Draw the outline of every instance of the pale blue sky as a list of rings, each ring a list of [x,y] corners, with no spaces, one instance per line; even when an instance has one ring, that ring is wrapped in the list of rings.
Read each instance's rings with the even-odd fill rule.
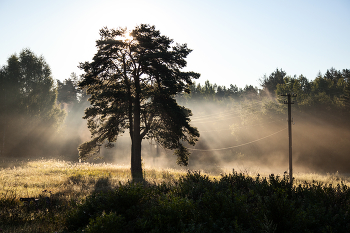
[[[310,79],[314,79],[320,70],[323,74],[328,68],[343,69],[350,69],[350,1],[346,0],[324,1],[320,0],[266,1],[182,0],[173,1],[147,0],[130,0],[126,1],[112,0],[62,0],[58,1],[42,0],[0,0],[0,65],[5,65],[7,59],[11,54],[18,53],[24,48],[29,48],[38,55],[43,55],[52,70],[53,78],[63,80],[69,77],[71,72],[82,73],[77,67],[80,62],[91,60],[96,51],[95,42],[99,37],[99,29],[105,26],[112,28],[122,26],[131,29],[138,24],[145,23],[153,25],[165,35],[180,43],[186,43],[193,51],[188,58],[188,69],[201,73],[200,84],[206,80],[221,85],[235,84],[240,87],[247,85],[259,86],[259,80],[264,74],[268,75],[277,68],[281,68],[291,75],[303,75]]]

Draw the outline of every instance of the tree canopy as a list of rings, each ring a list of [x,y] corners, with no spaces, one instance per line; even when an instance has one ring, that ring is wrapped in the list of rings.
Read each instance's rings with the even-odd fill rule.
[[[174,95],[185,92],[189,93],[192,80],[198,78],[200,74],[193,72],[185,72],[181,70],[187,65],[186,58],[191,51],[186,44],[173,44],[173,40],[163,35],[153,26],[143,24],[136,27],[130,32],[125,28],[112,29],[104,28],[100,30],[100,38],[97,42],[97,51],[92,62],[81,63],[79,67],[85,71],[79,84],[80,88],[84,88],[90,96],[91,107],[86,109],[84,118],[88,120],[88,126],[92,136],[91,140],[82,144],[79,148],[80,159],[96,155],[104,143],[108,147],[128,128],[132,144],[131,155],[131,169],[133,178],[142,178],[141,153],[141,141],[146,138],[151,138],[164,148],[175,149],[179,165],[187,165],[189,153],[185,143],[194,145],[199,136],[198,130],[189,124],[191,114],[190,110],[177,104]]]
[[[260,79],[260,83],[263,88],[263,91],[268,95],[272,93],[273,94],[276,89],[278,84],[283,84],[283,80],[286,75],[286,72],[281,69],[280,70],[276,69],[275,71],[271,73],[268,77],[265,74],[264,77]]]
[[[65,114],[56,103],[57,93],[51,74],[50,68],[42,56],[38,57],[30,49],[25,49],[20,52],[19,56],[15,54],[9,57],[7,64],[0,69],[0,103],[1,111],[0,113],[1,155],[14,155],[19,156],[25,154],[30,154],[31,151],[38,154],[43,148],[44,139],[48,139],[64,119]]]

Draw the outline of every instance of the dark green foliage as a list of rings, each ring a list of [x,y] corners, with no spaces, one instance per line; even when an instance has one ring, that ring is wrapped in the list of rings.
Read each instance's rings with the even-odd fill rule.
[[[131,169],[133,178],[142,178],[141,155],[141,141],[146,138],[151,138],[165,148],[175,150],[180,164],[187,165],[189,152],[183,143],[194,145],[199,135],[198,130],[189,124],[191,111],[177,104],[174,96],[179,93],[188,93],[192,80],[200,77],[198,73],[181,71],[187,64],[186,59],[191,51],[186,44],[173,44],[173,40],[163,35],[153,26],[142,24],[130,31],[131,39],[126,39],[127,30],[122,28],[114,29],[104,28],[100,30],[100,38],[97,42],[98,51],[91,62],[80,63],[80,68],[85,71],[79,86],[86,89],[87,93],[91,95],[89,99],[91,106],[86,109],[84,118],[88,120],[88,124],[92,137],[91,141],[81,144],[79,151],[80,158],[85,159],[97,154],[100,146],[104,144],[109,146],[116,141],[118,136],[128,130],[132,141],[131,162]]]
[[[121,233],[125,232],[124,230],[125,224],[126,226],[125,220],[121,215],[117,215],[113,212],[112,212],[108,214],[103,213],[102,215],[97,217],[96,219],[92,219],[89,224],[85,232],[92,233],[102,233],[100,232],[107,233]]]
[[[21,229],[21,226],[37,226],[40,222],[40,228],[46,230],[42,231],[37,229],[30,232],[53,232],[59,230],[62,226],[63,221],[66,213],[71,209],[76,208],[76,201],[71,202],[66,199],[68,198],[62,197],[58,194],[52,194],[48,192],[43,192],[43,194],[38,196],[35,201],[20,201],[15,192],[10,195],[7,195],[0,198],[0,229],[4,229],[4,233],[6,228],[7,229],[14,227],[14,228]]]
[[[264,93],[269,94],[269,93],[272,94],[274,93],[276,89],[278,84],[283,84],[284,82],[284,77],[286,76],[286,72],[281,69],[279,70],[277,69],[269,75],[269,77],[268,78],[265,74],[264,76],[260,81],[260,83],[263,88]]]
[[[33,52],[28,49],[23,49],[19,55],[12,55],[8,60],[6,66],[1,67],[0,72],[0,136],[0,156],[28,156],[33,155],[42,156],[46,153],[45,149],[52,151],[52,147],[44,147],[43,145],[48,143],[65,117],[65,112],[59,108],[56,102],[57,93],[51,74],[50,68],[42,56],[38,57]]]
[[[284,77],[283,82],[278,84],[276,87],[276,93],[277,97],[286,93],[293,93],[297,94],[297,98],[295,100],[296,107],[298,107],[300,111],[309,112],[316,111],[320,112],[321,108],[324,111],[332,112],[336,111],[340,113],[344,108],[348,111],[349,87],[349,71],[345,69],[341,71],[336,71],[333,67],[329,70],[327,70],[325,75],[319,74],[313,81],[308,81],[303,75],[291,77],[289,76]]]
[[[280,178],[272,175],[267,179],[258,177],[254,179],[235,172],[227,175],[223,175],[220,180],[211,180],[206,176],[196,172],[190,172],[174,184],[165,184],[157,185],[129,183],[121,186],[113,191],[95,194],[91,196],[68,215],[66,223],[68,232],[81,232],[82,230],[90,232],[113,232],[113,230],[120,232],[330,232],[350,232],[350,217],[348,213],[350,209],[350,192],[347,186],[341,185],[336,187],[322,186],[316,183],[301,185],[297,187],[291,187],[287,177]]]
[[[341,95],[342,103],[343,101],[345,107],[347,111],[350,111],[350,70],[346,69],[343,69],[342,74],[342,78],[344,79],[345,83],[344,92],[342,96]]]
[[[231,84],[229,88],[215,84],[210,83],[208,79],[203,86],[194,82],[189,88],[191,93],[181,93],[177,95],[177,99],[182,102],[187,103],[191,103],[205,100],[206,101],[212,101],[216,102],[225,101],[231,101],[234,99],[254,98],[258,97],[258,88],[256,87],[246,85],[243,89]]]
[[[64,83],[58,80],[57,81],[57,92],[58,90],[57,101],[60,103],[64,103],[69,104],[76,103],[78,100],[78,92],[79,94],[83,94],[83,92],[82,91],[78,89],[78,78],[75,73],[72,73],[69,79],[65,79]]]

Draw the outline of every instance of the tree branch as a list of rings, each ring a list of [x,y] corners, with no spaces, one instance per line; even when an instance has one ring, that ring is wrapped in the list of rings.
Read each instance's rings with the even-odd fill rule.
[[[146,116],[145,119],[145,128],[143,132],[142,131],[141,135],[142,140],[146,134],[147,134],[150,129],[153,122],[154,116],[154,112],[152,112],[149,117],[147,121]]]

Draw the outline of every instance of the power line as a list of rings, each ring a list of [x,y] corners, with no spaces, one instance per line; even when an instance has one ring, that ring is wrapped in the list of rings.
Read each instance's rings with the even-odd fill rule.
[[[260,124],[248,125],[233,127],[229,129],[225,128],[226,129],[220,129],[212,130],[200,131],[200,133],[205,132],[211,132],[220,131],[218,132],[223,131],[227,131],[235,129],[247,128],[249,127],[258,126],[265,125],[276,122],[283,121],[283,118],[282,120],[278,120],[262,123]]]
[[[211,114],[210,116],[204,117],[199,118],[199,117],[195,119],[191,118],[191,122],[204,122],[211,121],[211,119],[216,118],[223,118],[232,117],[232,116],[234,117],[240,114],[236,112],[231,112],[233,113],[229,113],[221,114],[223,113]]]
[[[243,117],[258,113],[259,112],[263,112],[263,110],[261,109],[257,110],[257,111],[245,114],[242,114],[243,111],[253,109],[257,107],[255,106],[250,106],[250,108],[243,109],[239,110],[232,110],[227,112],[223,112],[219,113],[206,115],[202,117],[197,117],[195,118],[191,117],[191,122],[196,123],[203,123],[221,121],[227,119],[230,117],[231,117],[230,119],[239,117]],[[219,115],[223,113],[226,113],[222,115]],[[214,118],[215,120],[212,119]]]
[[[236,110],[231,110],[227,111],[224,111],[222,112],[209,114],[201,116],[197,116],[191,117],[192,120],[196,120],[200,119],[209,118],[219,114],[226,114],[224,115],[229,114],[231,114],[236,112]]]
[[[195,121],[207,118],[211,118],[221,114],[228,115],[234,114],[235,115],[239,114],[244,110],[248,110],[256,107],[264,101],[260,101],[255,103],[254,102],[254,106],[253,104],[244,108],[243,108],[241,103],[240,105],[240,109],[234,109],[227,111],[225,111],[218,113],[209,114],[201,116],[196,116],[190,118],[192,119],[190,120]]]
[[[240,117],[245,117],[250,115],[257,114],[257,112],[263,112],[262,110],[260,111],[253,112],[246,114],[242,115],[238,115],[241,113],[236,114],[232,114],[230,118],[230,115],[222,116],[212,117],[212,119],[203,120],[199,120],[197,121],[195,120],[190,122],[192,122],[198,124],[200,124],[210,122],[214,122],[226,120],[232,119]],[[213,120],[213,118],[215,119],[217,120]]]
[[[264,137],[257,139],[256,140],[245,143],[238,145],[224,148],[212,149],[196,149],[188,148],[189,150],[196,151],[219,151],[229,149],[235,148],[243,146],[254,143],[261,140],[265,139],[281,132],[287,129],[289,127],[287,127],[274,133]]]

